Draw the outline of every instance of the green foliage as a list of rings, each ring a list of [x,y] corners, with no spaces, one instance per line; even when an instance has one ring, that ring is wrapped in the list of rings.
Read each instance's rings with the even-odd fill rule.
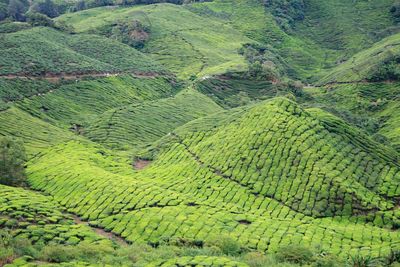
[[[352,256],[350,259],[350,264],[355,267],[370,267],[379,266],[380,261],[369,256],[355,255],[357,256]]]
[[[399,83],[382,83],[374,83],[370,84],[366,83],[356,84],[340,84],[333,86],[329,86],[325,87],[304,89],[305,93],[311,96],[311,100],[307,100],[307,105],[321,107],[325,107],[328,111],[341,117],[350,123],[365,130],[371,134],[378,134],[384,136],[384,139],[378,138],[386,144],[392,145],[397,151],[400,147],[399,130],[399,113],[400,107],[397,100],[397,96],[400,92]],[[388,144],[387,141],[391,142]]]
[[[50,27],[54,27],[54,23],[50,18],[43,14],[36,12],[26,12],[27,22],[31,24],[33,26],[39,26]]]
[[[385,229],[397,216],[391,199],[399,194],[397,184],[399,170],[394,164],[397,153],[389,152],[339,120],[325,115],[320,111],[304,111],[296,104],[284,99],[279,98],[248,107],[227,111],[192,121],[157,142],[158,146],[154,154],[152,163],[141,171],[133,170],[128,161],[118,157],[104,147],[81,141],[53,146],[30,162],[28,169],[29,181],[32,186],[54,196],[56,200],[91,223],[121,236],[130,242],[139,243],[144,242],[156,247],[171,239],[193,240],[190,244],[209,244],[217,230],[220,235],[229,235],[240,244],[240,248],[274,252],[280,247],[295,244],[311,247],[322,244],[324,250],[344,258],[360,253],[374,257],[388,254],[398,238],[398,232]],[[386,210],[390,219],[386,225],[375,220]],[[284,165],[291,165],[292,172],[285,172]],[[351,157],[354,161],[346,162],[346,157]],[[373,219],[367,222],[366,213]]]
[[[400,2],[395,2],[390,9],[390,11],[395,21],[398,22],[400,21]]]
[[[313,256],[313,252],[307,248],[301,246],[291,245],[292,246],[283,247],[279,248],[279,249],[276,254],[277,259],[282,262],[288,262],[300,264],[306,264],[311,262]]]
[[[400,80],[400,65],[399,67],[400,60],[400,56],[395,56],[397,57],[391,57],[380,63],[377,65],[375,70],[373,70],[371,75],[368,79],[368,80],[376,82],[383,81],[396,81]]]
[[[244,43],[248,43],[252,41],[238,31],[221,21],[200,16],[191,12],[182,6],[167,4],[160,4],[155,7],[150,5],[121,8],[98,8],[61,16],[56,20],[63,21],[75,28],[77,32],[85,32],[102,33],[108,36],[110,30],[117,24],[128,24],[138,20],[144,27],[148,27],[151,31],[150,38],[141,50],[162,64],[169,70],[174,73],[180,78],[188,78],[194,75],[199,78],[215,74],[220,74],[229,70],[242,71],[246,70],[246,63],[243,57],[238,54],[238,50]],[[125,33],[124,38],[128,38]]]
[[[22,141],[8,136],[0,137],[0,183],[7,185],[24,185],[26,177],[25,174],[25,165],[27,158],[25,151],[24,145]]]
[[[12,19],[16,21],[25,21],[25,15],[24,15],[28,8],[27,6],[27,2],[26,1],[14,0],[9,0],[7,12],[8,12],[8,16]]]
[[[61,263],[49,266],[92,266],[101,265],[122,266],[184,266],[188,265],[211,266],[294,266],[281,260],[316,266],[344,266],[340,259],[355,258],[353,265],[363,266],[379,256],[389,263],[397,262],[397,256],[390,253],[398,250],[400,215],[398,207],[400,170],[398,152],[393,149],[399,142],[398,83],[368,84],[365,79],[383,80],[397,76],[398,33],[373,45],[377,40],[396,30],[389,12],[393,0],[351,1],[281,1],[218,0],[181,6],[166,4],[126,6],[151,2],[94,0],[65,3],[33,1],[31,9],[52,17],[68,9],[79,10],[92,7],[117,4],[125,7],[107,6],[64,15],[56,19],[55,27],[64,32],[42,27],[29,28],[25,23],[5,23],[0,25],[0,74],[7,77],[0,78],[0,133],[23,139],[30,159],[27,165],[28,183],[36,190],[43,191],[47,196],[16,188],[0,187],[0,226],[9,236],[0,248],[1,265],[16,258],[15,266],[36,265],[38,260]],[[317,80],[330,86],[315,88],[287,79],[286,74],[301,80]],[[165,69],[190,82],[194,89],[183,90],[177,79],[163,76]],[[132,169],[132,158],[148,159],[152,162],[144,169]],[[30,16],[17,8],[29,4],[12,0],[13,16]],[[50,24],[49,19],[35,13],[31,24]],[[293,100],[297,99],[309,109],[283,98],[259,102],[279,95],[287,95]],[[80,216],[97,232],[65,213],[64,209]],[[348,123],[316,107],[321,107],[344,118]],[[134,245],[122,248],[114,239],[125,244],[120,238]],[[315,254],[308,249],[321,245],[321,253]],[[9,5],[8,1],[0,1],[0,11]],[[224,111],[211,100],[226,108],[246,106]],[[373,138],[352,124],[368,130]],[[356,81],[361,84],[335,84]],[[102,77],[78,77],[79,74]]]
[[[106,38],[90,35],[68,35],[49,28],[38,27],[33,29],[6,34],[0,40],[0,44],[3,48],[0,53],[0,63],[2,66],[0,74],[4,75],[13,74],[20,74],[35,75],[69,73],[99,73],[128,72],[159,72],[163,69],[157,64],[146,56],[134,49],[128,46]]]
[[[190,121],[204,116],[214,114],[222,109],[214,103],[208,98],[201,94],[193,90],[185,90],[172,97],[146,103],[139,103],[128,105],[122,108],[111,109],[107,112],[102,114],[95,120],[91,122],[85,131],[85,136],[96,142],[101,143],[113,148],[124,149],[138,147],[150,144],[165,135],[171,132],[176,128]]]
[[[50,0],[38,0],[40,1],[35,1],[31,7],[30,8],[30,12],[33,12],[40,13],[50,18],[53,18],[58,16],[59,14],[57,8],[57,6]]]
[[[304,0],[285,1],[275,0],[265,0],[264,3],[269,10],[274,14],[278,24],[286,31],[290,30],[294,25],[296,21],[302,21],[305,17],[305,12],[306,6]]]
[[[225,235],[221,236],[215,237],[214,238],[211,242],[211,243],[219,248],[223,254],[232,256],[236,256],[240,254],[241,252],[241,246],[236,240],[229,236],[223,236]]]
[[[8,33],[15,32],[21,30],[27,29],[31,27],[28,23],[18,22],[2,22],[4,23],[0,23],[0,33]]]
[[[278,85],[266,80],[244,79],[242,74],[240,73],[237,75],[233,74],[213,77],[196,82],[195,87],[197,90],[211,98],[222,107],[227,108],[236,107],[248,104],[252,102],[274,97],[278,94],[279,91],[283,91],[287,92],[286,88],[282,88]]]
[[[113,27],[111,33],[111,37],[121,42],[129,45],[135,48],[143,48],[146,42],[149,38],[150,32],[150,28],[145,26],[138,20],[134,20],[127,22],[122,22]]]

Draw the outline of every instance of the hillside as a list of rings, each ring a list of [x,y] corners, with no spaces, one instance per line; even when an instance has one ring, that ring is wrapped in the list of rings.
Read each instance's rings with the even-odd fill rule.
[[[337,83],[344,83],[359,82],[376,79],[385,79],[384,73],[380,74],[384,77],[377,77],[379,71],[380,71],[379,67],[384,63],[392,60],[396,61],[399,56],[399,44],[400,34],[396,34],[382,40],[382,41],[376,43],[370,48],[356,54],[349,59],[333,69],[324,77],[322,77],[318,84]],[[391,79],[391,77],[387,77],[386,79]]]
[[[4,76],[16,74],[25,75],[33,75],[70,73],[139,72],[154,72],[163,71],[160,66],[141,53],[128,46],[112,40],[98,36],[90,35],[67,35],[59,32],[52,29],[40,27],[11,33],[3,34],[0,40],[0,44],[2,48],[0,56],[0,64],[2,67],[0,70],[0,75]]]
[[[197,15],[180,6],[168,4],[156,4],[156,5],[125,8],[98,8],[61,16],[58,20],[63,21],[70,25],[78,32],[86,32],[101,33],[112,27],[119,21],[139,20],[144,24],[149,26],[151,30],[150,37],[142,51],[161,63],[182,78],[188,78],[192,75],[202,76],[223,73],[228,70],[245,69],[245,60],[236,52],[243,44],[252,41],[219,20],[210,20]]]
[[[335,267],[398,266],[400,262],[400,76],[399,43],[400,2],[393,0],[350,1],[282,0],[215,0],[211,1],[151,0],[70,0],[0,0],[0,183],[0,266],[164,266]]]
[[[29,173],[31,186],[52,195],[71,212],[78,214],[92,224],[110,230],[131,242],[149,242],[156,245],[161,239],[178,237],[207,243],[216,231],[236,236],[242,245],[253,249],[274,251],[281,245],[294,242],[313,246],[320,242],[325,250],[335,253],[364,253],[383,256],[396,244],[389,241],[399,239],[398,234],[384,228],[390,225],[397,227],[399,220],[394,202],[400,193],[398,185],[399,174],[397,154],[386,150],[378,144],[361,138],[344,124],[338,129],[329,125],[328,119],[316,117],[288,100],[278,98],[255,106],[194,121],[179,129],[164,140],[152,163],[143,170],[132,171],[126,163],[120,162],[108,151],[90,144],[71,142],[55,147],[30,162]],[[301,238],[320,228],[323,222],[324,234],[311,239]],[[346,163],[345,156],[349,153],[356,153],[356,161]],[[384,235],[388,237],[388,243],[376,240],[374,235]],[[274,160],[262,160],[265,156],[279,153],[280,157],[269,157]],[[330,243],[323,240],[342,240]],[[307,138],[308,142],[300,142],[301,138]],[[255,230],[258,234],[256,239],[252,234]],[[202,213],[202,221],[196,221]],[[344,252],[341,246],[350,248]],[[365,231],[374,234],[366,236]],[[287,163],[292,166],[286,170]]]

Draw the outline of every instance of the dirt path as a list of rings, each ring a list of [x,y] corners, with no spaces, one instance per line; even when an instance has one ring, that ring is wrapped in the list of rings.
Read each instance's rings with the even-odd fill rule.
[[[16,74],[0,75],[0,78],[5,79],[27,79],[40,80],[38,79],[45,80],[55,83],[61,80],[78,80],[82,78],[91,77],[114,77],[124,75],[131,75],[138,78],[153,78],[158,77],[164,74],[153,72],[141,72],[137,71],[135,72],[98,72],[76,73],[61,73],[57,74],[51,73],[47,73],[43,75]]]
[[[95,232],[99,235],[100,235],[115,242],[121,246],[128,246],[129,244],[121,237],[111,232],[106,232],[104,229],[100,228],[94,227],[88,224],[89,223],[82,220],[81,219],[81,218],[75,215],[70,215],[72,216],[75,223],[76,224],[81,224],[89,226]]]
[[[352,81],[334,82],[329,82],[321,84],[310,85],[306,85],[305,88],[317,88],[329,86],[343,85],[356,84],[365,84],[363,85],[370,84],[377,84],[381,83],[390,84],[397,82],[395,81],[388,80],[384,81],[373,81],[363,80],[360,80],[356,81]]]

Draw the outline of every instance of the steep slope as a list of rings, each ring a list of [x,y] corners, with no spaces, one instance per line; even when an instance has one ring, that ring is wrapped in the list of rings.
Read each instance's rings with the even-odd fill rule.
[[[343,123],[311,116],[289,101],[277,99],[254,107],[242,115],[214,129],[185,133],[180,139],[197,158],[222,175],[247,187],[255,193],[281,201],[295,210],[308,215],[320,216],[345,215],[357,214],[378,209],[390,209],[394,204],[381,197],[387,196],[394,197],[399,195],[398,180],[399,176],[397,153],[389,151],[368,139],[366,135],[361,135]],[[349,154],[353,160],[349,162]]]
[[[73,128],[82,132],[89,122],[108,110],[136,103],[168,97],[175,94],[182,88],[181,85],[172,79],[159,77],[155,78],[149,77],[138,78],[130,75],[123,75],[121,76],[102,78],[89,78],[76,81],[60,83],[54,88],[48,92],[35,95],[16,102],[17,106],[35,116],[63,128]]]
[[[321,245],[323,249],[345,257],[360,253],[365,255],[384,256],[397,247],[398,231],[388,230],[384,227],[398,228],[399,221],[394,201],[399,194],[399,172],[396,153],[378,145],[347,125],[326,115],[302,110],[293,102],[279,98],[246,108],[235,110],[196,120],[180,128],[159,142],[154,151],[154,161],[143,170],[132,170],[129,165],[102,147],[85,142],[71,142],[53,147],[30,162],[28,169],[30,182],[33,187],[52,195],[72,212],[78,214],[92,223],[114,232],[131,242],[146,242],[156,245],[162,240],[178,237],[199,242],[207,242],[216,234],[229,234],[246,247],[263,251],[275,251],[278,247],[289,244],[301,244],[309,246]],[[351,154],[355,161],[347,160]]]
[[[49,123],[32,116],[22,110],[15,107],[12,107],[8,109],[0,112],[0,136],[7,135],[17,137],[24,141],[25,146],[28,153],[31,156],[44,149],[52,145],[64,142],[69,140],[78,138],[71,133],[60,129]]]
[[[188,90],[182,91],[173,97],[153,101],[144,103],[130,105],[120,108],[108,111],[98,117],[95,121],[91,122],[89,126],[85,131],[85,136],[95,142],[103,144],[115,148],[130,148],[142,146],[153,142],[182,125],[192,120],[221,111],[222,109],[208,98],[194,90]]]
[[[395,34],[376,43],[370,48],[364,50],[356,54],[346,61],[334,68],[325,76],[318,81],[318,84],[341,83],[361,82],[373,78],[374,74],[378,71],[381,64],[389,60],[393,60],[400,56],[400,34]]]
[[[391,83],[385,82],[379,83],[364,83],[342,84],[334,84],[316,88],[308,88],[304,91],[311,97],[305,104],[309,106],[313,106],[322,107],[344,118],[350,123],[367,130],[375,139],[392,146],[399,151],[400,146],[400,133],[399,128],[400,124],[398,120],[400,112],[399,98],[400,90],[400,85],[396,82]]]
[[[306,37],[325,47],[336,50],[342,50],[341,56],[345,58],[355,52],[360,51],[371,46],[375,42],[398,30],[395,25],[394,20],[390,12],[392,6],[395,1],[389,0],[355,1],[335,0],[329,1],[305,0],[303,9],[304,15],[304,20],[296,21],[293,33],[304,38]]]
[[[138,6],[126,8],[98,8],[61,16],[58,20],[65,22],[74,27],[79,32],[102,32],[106,29],[111,28],[119,21],[129,21],[138,20],[150,27],[150,38],[142,51],[161,63],[180,77],[189,78],[192,74],[200,77],[211,74],[223,73],[228,70],[245,70],[246,66],[244,59],[237,51],[242,45],[252,41],[219,20],[210,20],[197,15],[180,6],[169,4],[156,4],[154,5]]]
[[[82,242],[86,243],[101,244],[112,246],[111,241],[97,234],[88,226],[74,224],[72,216],[64,213],[62,207],[53,201],[51,197],[40,195],[42,194],[26,190],[0,185],[0,225],[3,230],[10,232],[11,235],[17,238],[24,238],[28,241],[35,243],[41,243],[45,244],[50,242],[63,243],[67,245],[76,245]]]
[[[245,79],[222,76],[215,76],[195,82],[195,88],[200,92],[208,96],[220,105],[226,108],[229,108],[241,106],[251,103],[252,101],[256,101],[274,97],[276,96],[279,90],[277,85],[269,81],[262,80],[258,81],[250,79]]]
[[[158,72],[163,70],[159,65],[141,53],[131,47],[106,38],[94,35],[68,35],[49,28],[40,27],[36,27],[31,29],[10,33],[2,34],[0,40],[0,45],[2,49],[0,52],[0,75],[10,75],[14,74],[25,75],[59,74],[66,73],[135,72]]]

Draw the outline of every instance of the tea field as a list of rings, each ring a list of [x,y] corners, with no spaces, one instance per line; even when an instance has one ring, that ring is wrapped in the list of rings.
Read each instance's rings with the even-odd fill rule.
[[[400,83],[398,47],[400,15],[400,4],[393,0],[346,1],[342,0],[318,1],[314,0],[272,1],[244,0],[182,1],[70,1],[59,15],[49,18],[36,10],[40,5],[51,6],[52,1],[0,0],[0,180],[5,184],[0,184],[0,266],[156,266],[343,267],[398,266],[400,262]],[[30,5],[30,14],[20,21],[8,13],[19,12],[18,3]]]
[[[89,143],[72,142],[54,147],[32,160],[28,169],[30,183],[32,187],[50,194],[71,212],[89,221],[92,225],[112,231],[132,243],[144,242],[156,245],[162,241],[180,237],[199,243],[207,243],[216,235],[227,234],[235,237],[243,247],[263,251],[275,251],[282,245],[301,244],[313,247],[320,245],[327,251],[346,257],[348,253],[378,256],[385,256],[397,248],[398,232],[390,229],[397,229],[399,222],[399,213],[394,200],[399,194],[398,180],[400,172],[397,161],[397,153],[367,138],[363,139],[361,133],[335,118],[315,110],[305,111],[289,100],[278,98],[257,105],[196,120],[176,130],[150,151],[154,161],[142,170],[132,170],[126,162],[117,161],[111,152]],[[345,155],[354,154],[355,161],[346,161]],[[262,159],[263,155],[275,155],[280,155],[275,161],[273,156]],[[283,168],[287,164],[291,164],[292,168]]]

